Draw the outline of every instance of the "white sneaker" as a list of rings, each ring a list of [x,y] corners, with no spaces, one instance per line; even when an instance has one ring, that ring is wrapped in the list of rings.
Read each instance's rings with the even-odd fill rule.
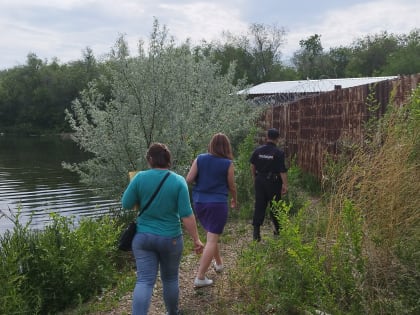
[[[223,264],[219,265],[215,262],[214,262],[213,266],[215,271],[219,273],[223,271],[224,267],[224,266]]]
[[[199,287],[204,287],[209,286],[213,284],[213,280],[209,279],[206,276],[204,279],[200,279],[196,277],[194,281],[194,286],[198,288]]]

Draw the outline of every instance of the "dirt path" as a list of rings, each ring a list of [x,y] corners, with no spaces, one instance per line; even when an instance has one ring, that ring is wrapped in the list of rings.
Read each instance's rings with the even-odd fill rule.
[[[231,287],[230,274],[235,271],[238,254],[252,241],[252,225],[236,221],[227,223],[224,233],[221,238],[220,243],[221,254],[224,260],[225,270],[221,273],[217,273],[211,268],[207,274],[209,278],[214,280],[214,286],[197,289],[193,288],[193,282],[199,262],[199,257],[193,253],[183,257],[180,268],[180,308],[184,315],[227,314],[235,314],[230,308],[234,306],[236,298]],[[162,294],[162,289],[160,279],[157,280],[153,295],[149,315],[164,315],[166,310],[163,303]],[[118,308],[109,312],[103,313],[101,315],[126,315],[131,314],[131,292],[123,298]],[[271,234],[269,223],[266,222],[262,229],[262,236]]]

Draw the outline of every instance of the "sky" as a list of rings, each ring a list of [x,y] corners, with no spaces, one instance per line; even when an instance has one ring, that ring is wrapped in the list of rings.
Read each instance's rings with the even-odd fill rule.
[[[250,23],[260,23],[266,25],[274,25],[285,30],[285,42],[280,49],[285,62],[299,47],[299,41],[315,34],[321,35],[321,43],[325,51],[332,47],[349,46],[357,39],[385,31],[394,34],[407,34],[420,26],[420,0],[294,0],[150,0],[0,0],[0,70],[26,64],[27,55],[32,52],[39,58],[49,62],[54,58],[63,63],[82,59],[84,50],[89,46],[98,59],[103,58],[113,47],[118,37],[124,35],[129,44],[131,56],[136,54],[138,40],[148,41],[155,18],[169,29],[169,34],[181,43],[188,39],[194,44],[203,40],[210,41],[222,38],[222,31],[228,31],[235,35],[246,35]]]

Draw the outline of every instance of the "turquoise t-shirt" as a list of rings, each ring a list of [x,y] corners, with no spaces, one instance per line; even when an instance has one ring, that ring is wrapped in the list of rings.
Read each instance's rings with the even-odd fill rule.
[[[183,177],[169,170],[170,174],[164,183],[153,201],[137,220],[137,232],[142,232],[155,234],[163,236],[176,237],[182,234],[181,223],[180,219],[189,216],[193,213],[191,206],[187,183]],[[142,171],[136,174],[129,184],[124,193],[122,199],[122,207],[126,209],[131,209],[137,204],[141,206],[146,204],[156,189],[168,170],[150,169],[151,170]]]

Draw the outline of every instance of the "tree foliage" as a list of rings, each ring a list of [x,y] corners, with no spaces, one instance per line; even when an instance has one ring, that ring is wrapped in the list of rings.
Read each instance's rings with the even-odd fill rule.
[[[275,25],[251,24],[246,35],[231,34],[227,31],[223,33],[219,41],[209,43],[204,42],[192,48],[188,42],[176,47],[172,42],[173,50],[183,47],[193,55],[198,64],[202,61],[210,62],[219,66],[218,70],[222,75],[233,76],[234,85],[242,84],[255,85],[263,82],[305,79],[343,78],[348,77],[401,75],[420,73],[420,37],[418,28],[413,30],[408,34],[390,34],[386,32],[361,37],[348,46],[331,47],[328,51],[324,50],[321,40],[321,34],[315,34],[300,41],[301,48],[294,53],[290,65],[282,60],[282,50],[287,35],[284,29]],[[110,57],[98,62],[90,48],[86,48],[82,53],[82,59],[61,65],[56,57],[50,62],[40,59],[33,53],[28,54],[26,64],[5,70],[0,71],[0,132],[9,133],[37,134],[46,133],[68,132],[69,128],[64,119],[64,110],[69,108],[71,103],[90,82],[100,76],[110,77],[109,65],[116,62]],[[97,80],[95,84],[106,100],[111,99],[111,91],[108,87],[106,80]],[[162,45],[171,39],[167,38],[156,45]],[[130,60],[127,46],[124,52]]]
[[[387,58],[387,62],[382,68],[381,74],[384,75],[407,74],[420,73],[420,29],[415,29],[407,35],[401,35],[399,49],[391,54],[389,54]]]
[[[374,76],[380,74],[383,68],[387,63],[387,58],[399,50],[399,39],[397,36],[384,32],[380,34],[370,35],[358,40],[353,44],[352,51],[352,56],[346,70],[347,75],[351,77],[368,76]]]
[[[227,69],[231,64],[235,64],[235,82],[239,80],[243,79],[249,84],[256,84],[268,81],[293,80],[297,78],[294,69],[284,65],[281,59],[281,49],[285,42],[286,31],[282,28],[275,25],[267,25],[255,23],[250,25],[246,35],[235,35],[228,32],[224,32],[222,38],[219,42],[214,42],[210,43],[204,42],[201,46],[196,48],[196,51],[210,58],[213,62],[221,65],[222,73],[226,73]]]
[[[62,132],[67,130],[64,114],[64,109],[69,107],[70,103],[87,84],[91,80],[98,76],[99,70],[91,50],[87,49],[84,60],[62,65],[61,66],[55,58],[51,63],[41,60],[34,53],[28,54],[26,64],[0,73],[0,120],[2,128],[1,132],[8,132],[37,134],[47,132]]]
[[[161,27],[156,19],[147,52],[140,42],[138,56],[131,58],[124,37],[120,37],[111,53],[108,64],[107,75],[93,83],[73,102],[72,111],[67,111],[66,116],[74,132],[74,138],[83,149],[92,153],[92,159],[76,165],[65,165],[71,169],[78,172],[85,183],[101,189],[110,196],[117,196],[126,184],[128,171],[146,169],[145,152],[152,142],[162,142],[168,144],[174,158],[173,169],[180,173],[185,173],[196,154],[205,151],[212,135],[217,132],[223,132],[233,139],[244,136],[253,120],[254,112],[245,100],[237,96],[235,92],[242,87],[233,85],[234,69],[230,67],[225,75],[219,75],[220,67],[204,58],[196,58],[188,42],[176,46],[165,27]],[[109,87],[111,98],[107,98],[97,86]]]
[[[407,35],[397,35],[384,32],[363,37],[356,40],[347,47],[342,46],[330,48],[328,52],[324,51],[321,41],[321,35],[315,34],[306,39],[300,41],[301,49],[294,53],[292,61],[298,74],[301,79],[311,78],[312,79],[379,76],[416,74],[420,72],[419,56],[420,52],[420,41],[419,30],[415,29]]]
[[[284,44],[286,31],[282,28],[275,25],[269,26],[262,24],[255,23],[250,26],[250,29],[253,57],[254,55],[259,81],[263,83],[273,70],[274,66],[281,63],[281,52],[280,47]]]
[[[310,79],[319,78],[326,74],[326,70],[324,64],[324,59],[323,48],[321,42],[321,35],[315,34],[305,40],[301,40],[299,43],[301,49],[294,54],[293,61],[301,77]]]

